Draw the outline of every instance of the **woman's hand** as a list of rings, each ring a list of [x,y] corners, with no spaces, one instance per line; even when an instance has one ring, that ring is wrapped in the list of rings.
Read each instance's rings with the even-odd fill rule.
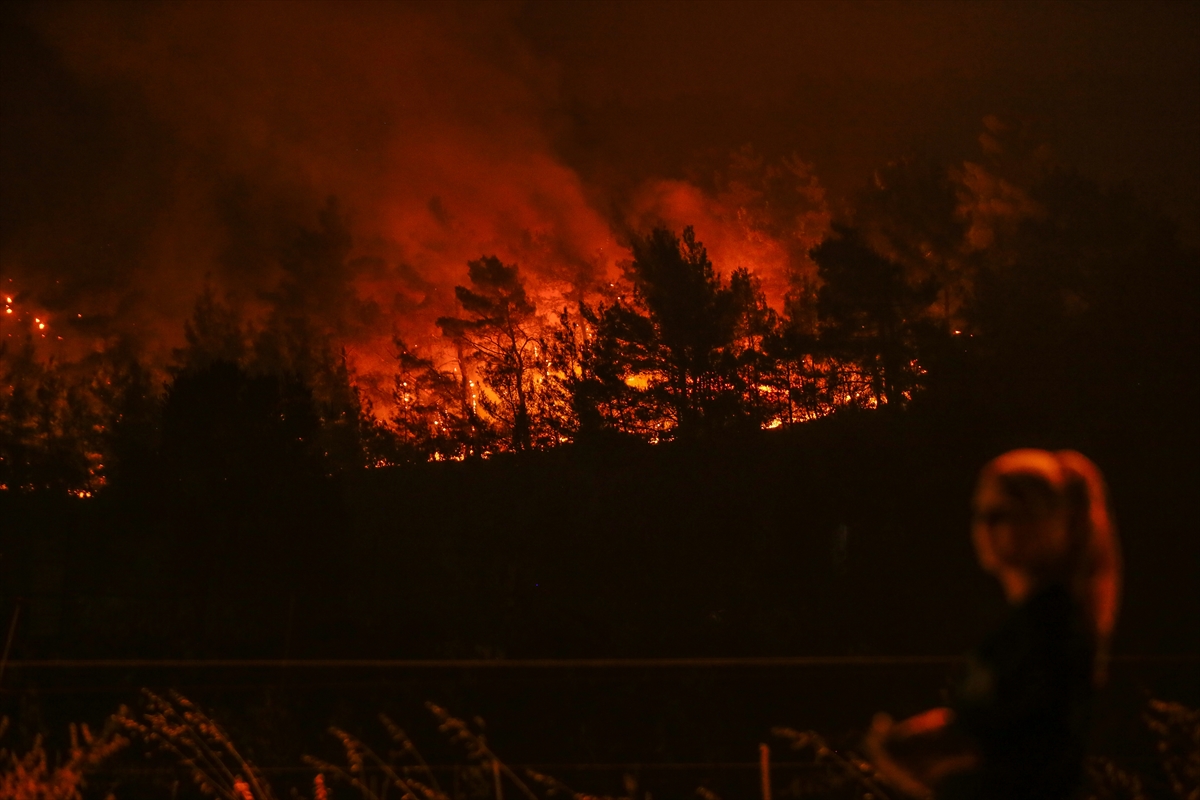
[[[908,767],[893,757],[888,748],[889,743],[897,737],[897,726],[890,715],[882,712],[874,716],[864,742],[866,753],[881,779],[890,786],[912,797],[919,798],[932,798],[932,789],[920,780]]]
[[[978,763],[974,748],[966,737],[952,728],[954,713],[950,708],[934,708],[898,723],[886,714],[876,714],[864,743],[866,751],[884,781],[911,797],[923,798],[932,797],[932,787],[946,775],[973,768]]]

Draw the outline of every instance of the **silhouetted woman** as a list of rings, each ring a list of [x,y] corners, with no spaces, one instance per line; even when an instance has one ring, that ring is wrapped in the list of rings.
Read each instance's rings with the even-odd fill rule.
[[[1107,650],[1119,603],[1121,568],[1119,551],[1100,472],[1089,459],[1073,451],[1014,450],[992,461],[982,471],[974,498],[973,538],[980,565],[997,578],[1012,609],[1003,625],[969,656],[962,675],[952,687],[950,708],[936,708],[897,724],[884,714],[876,716],[865,744],[880,773],[894,787],[916,797],[1069,799],[1079,789],[1094,689],[1104,681]]]

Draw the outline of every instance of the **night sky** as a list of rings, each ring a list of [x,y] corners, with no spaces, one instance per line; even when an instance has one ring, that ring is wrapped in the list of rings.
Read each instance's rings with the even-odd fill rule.
[[[312,226],[327,197],[335,195],[355,237],[354,258],[317,288],[334,332],[369,354],[397,328],[419,338],[446,309],[467,260],[488,253],[519,264],[548,299],[612,279],[627,254],[625,233],[657,223],[694,224],[722,270],[746,264],[760,273],[771,297],[771,253],[750,250],[727,230],[730,199],[715,196],[706,182],[747,144],[769,162],[795,155],[809,166],[819,196],[817,230],[888,160],[911,155],[953,164],[978,158],[984,117],[992,114],[1032,143],[1049,145],[1055,159],[1103,181],[1127,182],[1171,215],[1194,244],[1200,198],[1200,11],[1188,3],[1107,4],[643,3],[353,4],[255,3],[5,4],[3,11],[0,273],[29,315],[72,320],[61,358],[124,335],[162,364],[205,284],[250,309],[269,303],[279,282],[278,254],[300,225]]]

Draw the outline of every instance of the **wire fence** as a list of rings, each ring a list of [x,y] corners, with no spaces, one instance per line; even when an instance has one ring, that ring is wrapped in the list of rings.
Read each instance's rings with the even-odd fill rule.
[[[506,659],[136,659],[38,659],[10,660],[6,668],[16,670],[126,669],[358,669],[439,670],[450,669],[488,670],[499,669],[638,669],[770,667],[801,667],[943,665],[959,663],[964,657],[957,655],[847,655],[843,656],[642,658]],[[1175,665],[1200,664],[1200,654],[1123,654],[1110,657],[1112,662]]]

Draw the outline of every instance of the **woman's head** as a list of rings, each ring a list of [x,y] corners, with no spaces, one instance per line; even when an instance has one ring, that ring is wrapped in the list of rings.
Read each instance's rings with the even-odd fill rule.
[[[1054,582],[1069,586],[1093,622],[1098,642],[1104,646],[1115,623],[1120,587],[1120,554],[1109,511],[1104,481],[1097,467],[1086,457],[1074,451],[1013,450],[991,461],[981,472],[974,500],[973,538],[981,566],[1008,585],[1019,585],[1034,589]]]
[[[1012,570],[1028,574],[1037,584],[1065,577],[1086,533],[1067,491],[1064,470],[1054,454],[1038,450],[1017,450],[1006,454],[989,463],[981,473],[974,500],[973,538],[981,564],[991,573]]]

